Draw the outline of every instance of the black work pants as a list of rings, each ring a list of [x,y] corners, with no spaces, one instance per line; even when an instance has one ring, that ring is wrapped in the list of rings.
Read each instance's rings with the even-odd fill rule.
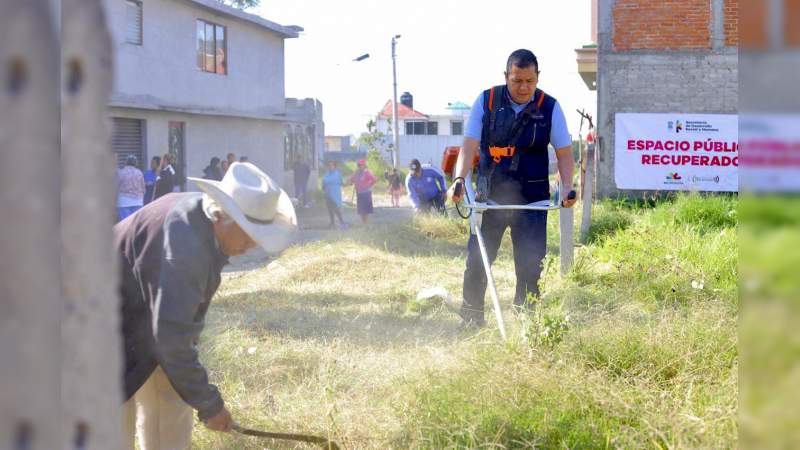
[[[427,199],[421,199],[419,206],[419,210],[423,212],[430,212],[432,208],[437,212],[442,211],[444,207],[443,193],[437,193],[434,197]]]
[[[539,296],[538,284],[542,268],[542,263],[546,250],[546,233],[547,211],[530,211],[494,210],[484,212],[481,229],[490,264],[494,262],[505,230],[510,226],[516,277],[516,289],[514,304],[518,306],[525,305],[528,293]],[[470,235],[468,246],[468,253],[463,285],[463,302],[460,313],[464,320],[484,324],[484,302],[487,280],[476,235]]]

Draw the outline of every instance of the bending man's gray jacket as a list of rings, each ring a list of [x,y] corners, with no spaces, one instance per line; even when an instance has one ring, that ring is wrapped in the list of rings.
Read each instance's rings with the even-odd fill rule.
[[[144,383],[159,364],[163,369],[177,393],[190,405],[197,410],[201,421],[217,415],[224,404],[217,387],[209,383],[206,370],[199,361],[196,346],[210,302],[220,283],[221,270],[228,260],[218,247],[211,222],[202,209],[202,195],[198,193],[166,194],[114,226],[114,243],[121,256],[121,272],[120,291],[122,299],[121,310],[125,358],[124,379],[125,399],[129,399]]]

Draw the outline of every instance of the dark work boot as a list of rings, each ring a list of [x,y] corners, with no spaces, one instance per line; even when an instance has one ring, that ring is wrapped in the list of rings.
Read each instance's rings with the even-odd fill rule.
[[[462,320],[458,327],[459,331],[476,331],[485,326],[484,312],[466,309],[463,306],[459,314]]]
[[[535,311],[536,306],[539,301],[539,293],[528,292],[525,299],[520,296],[515,296],[513,304],[513,311],[517,313],[531,313]]]

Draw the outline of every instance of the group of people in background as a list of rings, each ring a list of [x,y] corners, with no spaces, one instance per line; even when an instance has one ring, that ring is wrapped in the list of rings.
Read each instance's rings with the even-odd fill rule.
[[[369,215],[373,213],[372,188],[378,180],[367,167],[364,159],[358,161],[356,170],[347,181],[347,185],[353,185],[356,192],[356,202],[357,212],[363,224],[368,224]],[[339,219],[340,226],[345,229],[347,225],[343,220],[341,211],[342,205],[341,187],[345,184],[335,161],[328,161],[328,170],[322,180],[322,187],[325,194],[326,204],[329,215],[331,228],[335,227],[335,218]]]
[[[127,156],[124,166],[117,171],[117,204],[118,220],[121,221],[141,208],[146,204],[162,196],[179,189],[179,185],[176,172],[173,166],[174,160],[172,155],[168,153],[162,156],[156,156],[151,159],[149,169],[143,173],[138,167],[138,159],[133,155]]]
[[[174,165],[174,156],[169,153],[151,158],[149,170],[139,171],[137,158],[131,155],[126,158],[125,165],[118,170],[117,178],[118,182],[117,198],[118,220],[123,220],[146,204],[166,194],[181,189]],[[366,160],[358,160],[356,171],[345,182],[335,161],[328,162],[328,169],[321,181],[330,220],[330,227],[335,227],[337,218],[341,228],[347,227],[342,215],[342,186],[353,185],[356,193],[356,208],[362,223],[367,224],[374,210],[372,192],[378,178],[367,168]],[[398,207],[405,188],[416,212],[429,212],[432,208],[439,209],[444,207],[445,182],[443,176],[433,168],[423,167],[416,158],[410,165],[410,171],[404,182],[397,168],[385,172],[384,177],[388,184],[392,207]],[[295,193],[299,206],[308,208],[310,204],[307,187],[311,169],[308,163],[300,159],[293,163]],[[221,181],[229,166],[237,161],[235,153],[228,153],[224,160],[214,156],[203,170],[203,179]],[[238,162],[248,162],[247,156],[240,156]]]
[[[415,212],[443,211],[445,207],[446,183],[443,175],[432,167],[423,167],[418,159],[413,159],[409,167],[410,171],[404,182],[398,170],[394,168],[384,173],[384,178],[388,184],[392,207],[400,207],[400,198],[404,192],[404,185]],[[337,217],[342,228],[347,226],[343,219],[341,211],[342,205],[342,187],[346,184],[354,185],[356,196],[356,204],[357,212],[364,224],[368,223],[369,215],[373,213],[373,203],[372,192],[377,179],[367,167],[364,159],[358,161],[356,170],[345,184],[335,160],[327,163],[328,169],[322,180],[322,185],[330,220],[330,228],[335,227]],[[299,171],[295,170],[295,182],[298,182],[297,175]],[[301,192],[300,187],[296,185],[296,192]],[[305,189],[301,190],[305,199]]]
[[[217,181],[221,181],[228,169],[228,167],[236,161],[236,157],[234,153],[228,153],[225,160],[222,160],[218,157],[212,157],[208,166],[205,167],[203,171],[203,178]],[[241,156],[238,162],[248,162],[248,156]]]
[[[174,155],[167,153],[162,156],[154,156],[150,161],[150,168],[143,173],[138,167],[138,159],[133,155],[127,156],[124,166],[117,171],[117,204],[118,220],[121,221],[150,202],[169,193],[180,191],[180,181],[174,165]],[[227,171],[229,165],[236,161],[235,153],[228,153],[225,161],[213,156],[208,166],[203,171],[205,179],[220,181]],[[247,162],[248,158],[243,156],[239,158],[239,162]]]

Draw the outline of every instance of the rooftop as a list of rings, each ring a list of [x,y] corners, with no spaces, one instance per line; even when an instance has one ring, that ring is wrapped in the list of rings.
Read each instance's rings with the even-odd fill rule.
[[[399,118],[405,119],[412,118],[427,118],[428,116],[405,105],[399,102],[398,107],[398,114]],[[392,102],[393,101],[389,100],[382,109],[378,117],[384,118],[388,118],[392,116]]]
[[[251,23],[276,33],[285,38],[297,38],[303,30],[301,26],[292,25],[284,26],[268,20],[254,14],[247,13],[239,9],[227,6],[221,3],[217,0],[184,0],[197,5],[207,10]]]

